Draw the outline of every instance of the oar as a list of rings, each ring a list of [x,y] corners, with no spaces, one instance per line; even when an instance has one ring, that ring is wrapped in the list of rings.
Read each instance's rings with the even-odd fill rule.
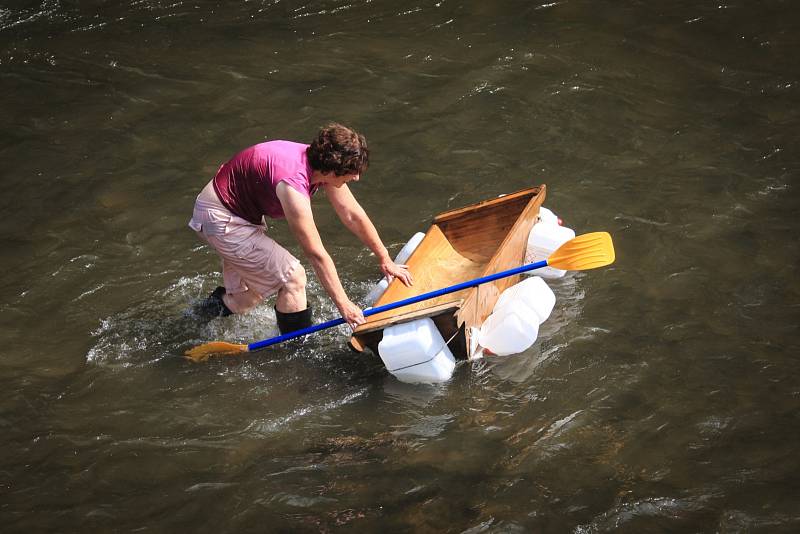
[[[564,270],[588,270],[608,265],[614,262],[615,254],[610,234],[606,232],[593,232],[576,237],[565,243],[545,260],[521,266],[404,299],[363,311],[364,316],[370,316],[473,287],[486,283],[548,266]],[[232,355],[256,351],[285,341],[344,324],[342,317],[248,345],[215,341],[200,345],[185,352],[186,357],[194,361],[203,361],[214,355]]]

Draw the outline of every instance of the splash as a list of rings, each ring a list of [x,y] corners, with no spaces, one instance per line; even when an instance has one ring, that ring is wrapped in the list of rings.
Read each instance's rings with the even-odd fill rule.
[[[98,328],[91,333],[95,340],[87,355],[87,362],[105,365],[131,366],[151,364],[162,359],[182,354],[187,345],[199,343],[211,339],[223,339],[238,342],[248,341],[255,335],[268,337],[276,334],[275,319],[271,306],[263,305],[245,315],[228,318],[207,320],[198,315],[194,310],[195,305],[208,293],[210,288],[219,277],[218,273],[183,278],[152,296],[101,320]]]

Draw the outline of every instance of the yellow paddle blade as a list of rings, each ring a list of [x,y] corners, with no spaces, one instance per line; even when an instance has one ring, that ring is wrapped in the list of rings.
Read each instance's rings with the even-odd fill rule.
[[[186,358],[196,362],[201,362],[206,360],[212,356],[223,356],[240,354],[249,350],[247,345],[236,344],[224,342],[215,341],[203,344],[186,351],[184,354]]]
[[[610,234],[606,232],[594,232],[578,236],[565,243],[547,258],[548,265],[563,270],[587,270],[602,267],[613,263],[615,259],[615,252]]]

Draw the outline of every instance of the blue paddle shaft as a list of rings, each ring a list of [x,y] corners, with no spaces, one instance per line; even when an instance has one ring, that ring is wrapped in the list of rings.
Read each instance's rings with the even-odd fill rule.
[[[459,291],[503,278],[542,268],[547,266],[547,259],[537,262],[482,277],[411,297],[363,311],[364,317],[373,315]],[[249,352],[261,349],[292,339],[344,324],[346,320],[339,318],[265,340],[252,343],[247,346]]]

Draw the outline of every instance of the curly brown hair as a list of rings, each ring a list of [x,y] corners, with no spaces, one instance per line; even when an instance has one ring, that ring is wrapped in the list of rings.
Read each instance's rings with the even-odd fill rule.
[[[337,176],[341,176],[349,174],[361,174],[367,170],[369,157],[369,153],[365,137],[352,129],[337,123],[329,123],[321,128],[306,151],[312,169],[325,173],[332,172]]]

